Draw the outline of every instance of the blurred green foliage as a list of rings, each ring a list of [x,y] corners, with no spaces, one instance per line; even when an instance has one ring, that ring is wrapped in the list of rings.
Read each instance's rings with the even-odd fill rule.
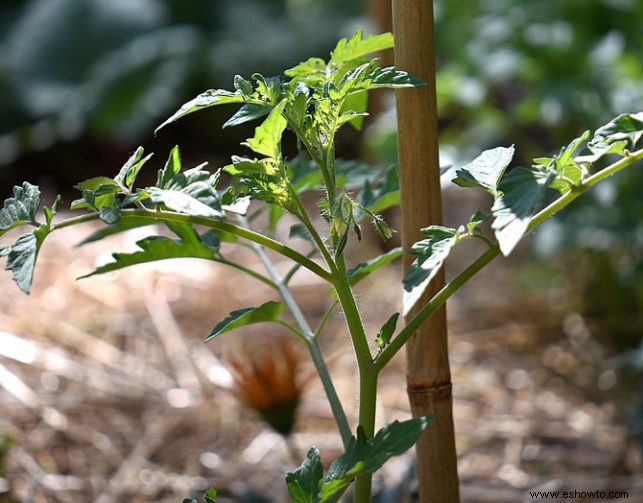
[[[233,73],[247,75],[255,71],[277,74],[308,55],[328,51],[343,32],[349,29],[347,24],[362,6],[316,0],[220,0],[215,3],[194,0],[32,0],[3,2],[0,12],[0,175],[3,166],[53,165],[74,163],[77,172],[89,165],[87,150],[113,149],[120,145],[124,151],[151,137],[151,132],[158,123],[188,97],[204,89],[228,84]],[[60,144],[88,144],[95,148],[82,147],[60,154]],[[218,145],[208,130],[194,139]],[[28,156],[44,150],[47,155],[34,160]],[[205,129],[191,128],[188,136]]]

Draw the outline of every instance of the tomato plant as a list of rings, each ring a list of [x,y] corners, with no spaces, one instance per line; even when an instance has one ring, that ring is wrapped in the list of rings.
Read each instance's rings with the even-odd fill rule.
[[[230,103],[240,106],[224,127],[260,120],[253,136],[243,143],[245,155],[232,157],[230,164],[212,173],[203,165],[184,170],[178,145],[172,149],[166,162],[159,170],[155,186],[137,187],[137,175],[152,159],[139,146],[114,178],[99,176],[77,184],[81,197],[70,204],[72,210],[82,210],[82,214],[56,222],[60,196],[40,216],[41,196],[38,187],[26,182],[16,187],[0,211],[0,234],[22,225],[35,227],[0,252],[20,289],[28,294],[38,253],[49,233],[98,219],[107,225],[90,237],[93,241],[136,227],[163,225],[174,237],[153,235],[138,242],[138,252],[112,255],[114,260],[83,277],[100,274],[147,262],[172,258],[194,257],[233,267],[271,287],[281,300],[235,310],[215,326],[205,340],[209,342],[236,328],[257,323],[278,323],[305,344],[322,383],[345,448],[324,476],[319,450],[311,447],[302,465],[285,476],[289,492],[296,502],[336,502],[356,478],[361,481],[355,492],[355,502],[370,502],[370,476],[391,457],[410,448],[430,423],[431,416],[395,422],[375,432],[375,410],[378,375],[430,315],[498,254],[509,255],[521,238],[596,184],[643,157],[643,150],[635,148],[643,135],[643,113],[623,114],[593,133],[585,132],[552,157],[536,158],[531,166],[507,169],[514,155],[514,146],[490,149],[456,171],[455,184],[487,191],[494,202],[488,212],[478,211],[458,228],[431,226],[421,230],[425,236],[409,250],[417,257],[403,280],[405,315],[414,307],[414,316],[399,330],[396,325],[400,313],[394,312],[376,334],[367,334],[353,289],[361,280],[402,255],[399,247],[362,263],[347,265],[344,252],[348,243],[362,238],[362,225],[372,223],[384,240],[394,232],[379,213],[400,201],[395,170],[364,169],[335,157],[335,136],[345,124],[359,129],[366,114],[368,90],[423,86],[418,78],[390,67],[381,68],[372,53],[393,47],[392,34],[363,37],[362,32],[339,42],[327,61],[313,57],[286,71],[284,77],[234,77],[234,90],[208,90],[185,104],[159,127],[201,110]],[[313,328],[289,288],[289,281],[303,267],[327,283],[334,299],[323,321],[340,306],[359,370],[359,424],[352,429],[319,346],[326,323]],[[486,250],[423,306],[415,305],[455,245],[472,240],[484,242]],[[223,246],[248,246],[259,258],[266,271],[254,271],[221,253]],[[306,255],[274,236],[286,213],[298,222],[290,227],[290,237],[307,239],[312,250]],[[284,275],[278,272],[265,250],[271,250],[290,260],[293,268]],[[299,153],[289,159],[282,150],[282,137],[287,131],[296,136]],[[317,194],[317,204],[312,210],[301,201],[303,193]],[[267,215],[269,224],[266,233],[255,230],[258,217]],[[220,188],[224,174],[231,184]],[[490,232],[484,230],[487,219],[491,221]]]

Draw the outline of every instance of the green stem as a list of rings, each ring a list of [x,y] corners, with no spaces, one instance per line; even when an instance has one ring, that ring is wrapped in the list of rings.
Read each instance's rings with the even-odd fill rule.
[[[330,405],[345,448],[347,447],[352,435],[345,412],[336,391],[314,333],[310,327],[298,303],[294,298],[290,289],[286,284],[283,278],[277,270],[261,245],[257,243],[252,244],[257,255],[263,264],[270,277],[275,284],[284,302],[300,330],[298,331],[286,323],[288,328],[301,338],[306,344],[320,379]],[[242,227],[247,229],[248,221],[242,217],[238,217]]]
[[[374,437],[377,394],[377,387],[378,371],[374,366],[364,327],[346,271],[343,255],[341,253],[337,260],[337,273],[334,277],[334,285],[343,310],[356,357],[359,371],[359,425],[363,428],[365,435],[369,438]],[[354,489],[354,502],[359,503],[371,502],[372,474],[366,474],[357,477]]]
[[[285,176],[284,179],[285,179],[292,198],[298,211],[297,215],[308,231],[313,239],[327,264],[332,271],[335,269],[335,264],[329,251],[313,224],[299,196]]]
[[[224,221],[172,212],[153,212],[136,209],[121,210],[124,217],[134,217],[145,218],[156,221],[176,221],[189,223],[193,225],[201,225],[212,229],[230,233],[247,240],[273,250],[295,261],[327,282],[331,281],[331,274],[315,262],[293,249],[275,240],[253,231]],[[63,220],[52,227],[52,231],[82,223],[99,219],[97,212]]]
[[[427,319],[440,307],[445,303],[447,299],[466,283],[472,277],[478,272],[501,252],[498,246],[494,246],[488,250],[451,281],[442,288],[428,303],[423,306],[390,343],[389,345],[384,348],[376,358],[374,362],[375,368],[379,373],[386,365],[405,344],[408,340],[419,327]]]
[[[320,335],[324,329],[327,323],[339,302],[336,299],[332,304],[326,311],[323,316],[316,330],[315,329],[314,337],[317,339]]]

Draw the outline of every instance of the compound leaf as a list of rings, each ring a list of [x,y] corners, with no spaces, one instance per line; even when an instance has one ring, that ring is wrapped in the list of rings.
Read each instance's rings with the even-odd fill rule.
[[[506,169],[513,157],[515,151],[514,146],[509,147],[500,147],[485,151],[470,163],[456,171],[457,177],[451,181],[456,184],[463,187],[478,187],[483,189],[490,193],[495,197],[498,195],[498,184]]]
[[[256,323],[276,321],[286,306],[278,302],[269,301],[259,306],[240,309],[230,313],[228,317],[215,326],[210,335],[206,338],[205,343],[217,336],[237,328]]]
[[[4,206],[0,211],[0,236],[9,230],[21,225],[34,223],[40,203],[40,191],[38,187],[27,182],[23,182],[22,186],[14,186],[13,191],[14,196],[5,200]]]
[[[319,503],[319,490],[323,475],[323,470],[319,451],[316,447],[312,447],[308,451],[306,458],[302,464],[295,470],[286,474],[286,481],[289,493],[296,503]]]
[[[215,188],[218,182],[219,172],[213,174],[202,169],[206,163],[181,173],[181,161],[178,147],[173,147],[165,167],[158,171],[157,186],[145,189],[146,196],[155,204],[162,204],[171,210],[195,216],[202,216],[216,218],[223,218],[224,214],[221,204],[221,199]]]

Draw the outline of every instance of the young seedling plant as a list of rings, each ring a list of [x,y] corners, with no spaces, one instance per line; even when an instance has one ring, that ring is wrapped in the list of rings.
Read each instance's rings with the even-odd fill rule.
[[[399,202],[396,172],[339,161],[335,156],[335,137],[344,124],[359,129],[366,114],[367,92],[373,89],[423,86],[421,81],[405,72],[381,67],[371,54],[393,47],[392,34],[363,37],[360,31],[352,39],[341,39],[327,60],[311,58],[286,71],[284,77],[234,77],[234,90],[208,90],[182,106],[160,128],[196,111],[225,104],[241,105],[223,127],[258,121],[253,137],[242,144],[246,154],[232,157],[230,164],[212,173],[203,164],[190,169],[183,168],[178,146],[172,149],[153,186],[137,187],[137,174],[151,159],[139,147],[114,177],[94,177],[76,185],[82,196],[71,204],[71,210],[81,210],[82,214],[54,222],[60,196],[40,216],[41,194],[39,188],[27,182],[15,187],[0,212],[0,235],[19,226],[33,226],[10,246],[0,246],[0,253],[20,290],[29,293],[37,255],[46,237],[52,232],[99,219],[107,225],[87,239],[92,242],[129,229],[157,224],[166,227],[175,237],[151,236],[138,241],[138,252],[113,254],[113,260],[83,277],[105,273],[141,263],[179,257],[196,257],[234,268],[271,287],[281,299],[233,311],[213,328],[206,342],[236,328],[257,323],[277,323],[303,342],[308,350],[333,413],[345,449],[324,474],[319,450],[312,446],[301,466],[286,474],[287,489],[295,502],[337,502],[354,480],[354,502],[371,502],[371,476],[391,457],[409,449],[432,420],[430,416],[389,424],[375,432],[375,418],[378,375],[430,315],[498,254],[509,255],[521,238],[596,184],[643,158],[643,149],[635,150],[643,132],[643,112],[620,115],[594,133],[585,132],[554,156],[535,159],[531,166],[507,170],[514,154],[514,147],[500,147],[487,151],[456,171],[456,185],[484,190],[494,199],[489,213],[478,212],[458,228],[431,226],[421,230],[427,236],[409,250],[418,257],[404,278],[404,314],[409,312],[454,247],[464,241],[482,241],[487,250],[421,307],[402,329],[397,328],[398,313],[393,313],[377,333],[367,334],[353,289],[360,281],[402,255],[400,247],[349,268],[345,261],[345,246],[362,237],[361,225],[371,222],[384,240],[394,232],[378,213]],[[358,425],[352,429],[319,346],[327,320],[338,307],[342,312],[359,371],[359,400]],[[289,281],[302,267],[328,284],[333,301],[318,326],[313,328],[290,290]],[[274,231],[285,213],[297,220],[290,228],[290,238],[303,238],[311,244],[307,255],[276,239]],[[246,246],[257,255],[266,271],[254,271],[221,253],[222,246]],[[282,137],[287,131],[296,137],[299,154],[287,159],[282,150]],[[292,261],[292,269],[282,276],[271,262],[268,249]],[[313,211],[301,202],[304,192],[319,196]],[[254,229],[261,214],[270,222],[264,234]],[[223,173],[231,180],[229,187],[218,187]],[[491,219],[490,233],[480,224]],[[205,496],[214,502],[215,490]]]

